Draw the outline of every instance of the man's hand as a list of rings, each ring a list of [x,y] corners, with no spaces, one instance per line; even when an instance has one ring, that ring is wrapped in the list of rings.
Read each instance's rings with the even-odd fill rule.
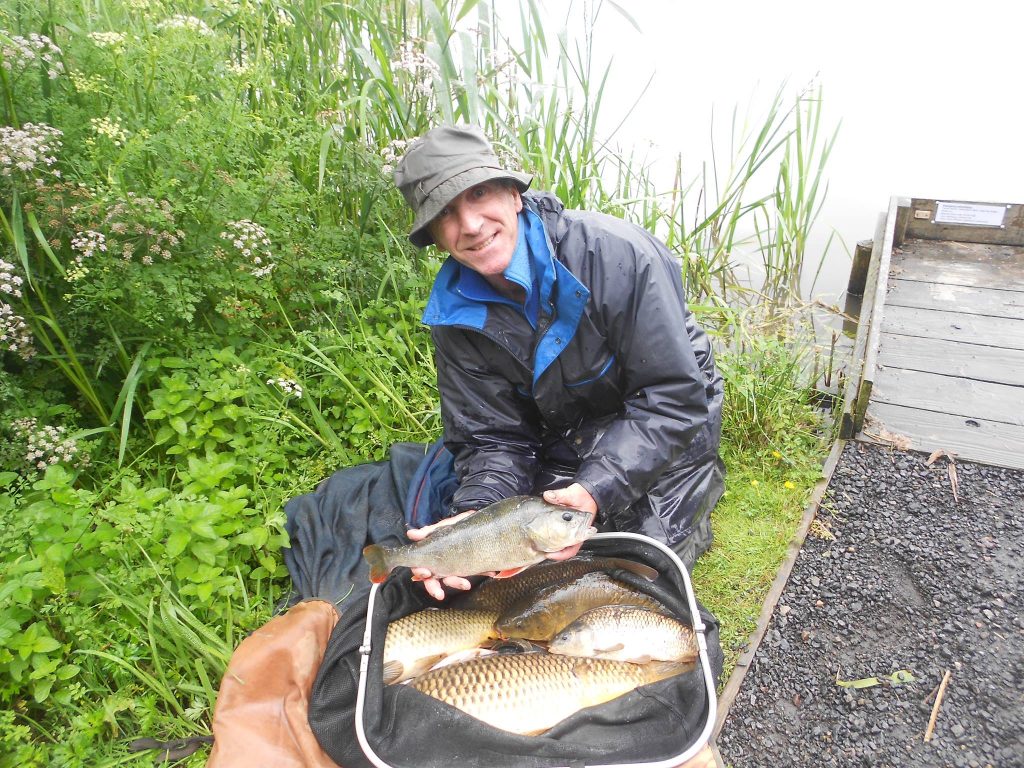
[[[590,524],[592,525],[597,512],[597,505],[591,494],[581,485],[576,482],[564,488],[545,491],[543,495],[544,500],[550,503],[565,506],[587,512],[591,514]],[[547,559],[556,561],[565,560],[575,556],[582,545],[581,542],[547,555]]]
[[[427,592],[438,601],[445,599],[445,593],[441,583],[454,589],[465,591],[470,589],[472,585],[467,579],[457,576],[447,576],[440,579],[435,578],[430,570],[425,568],[412,568],[413,580],[422,581]],[[476,510],[470,510],[442,520],[434,524],[420,528],[408,529],[407,534],[409,539],[416,541],[424,539],[439,527],[449,526],[470,515],[474,514]]]

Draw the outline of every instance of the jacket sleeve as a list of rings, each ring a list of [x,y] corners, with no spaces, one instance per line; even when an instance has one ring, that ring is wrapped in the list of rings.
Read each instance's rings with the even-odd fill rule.
[[[689,445],[709,418],[705,376],[695,356],[694,341],[703,349],[707,339],[686,309],[680,266],[663,244],[641,228],[623,223],[614,236],[604,236],[591,242],[593,307],[606,331],[608,344],[619,363],[624,396],[623,411],[609,426],[582,462],[575,479],[592,494],[602,515],[622,510],[644,494]]]
[[[459,487],[452,501],[453,513],[478,508],[506,498],[530,493],[537,472],[540,443],[539,417],[531,403],[517,394],[514,383],[500,373],[501,367],[486,339],[475,339],[458,328],[434,328],[435,357],[445,444],[454,457]]]

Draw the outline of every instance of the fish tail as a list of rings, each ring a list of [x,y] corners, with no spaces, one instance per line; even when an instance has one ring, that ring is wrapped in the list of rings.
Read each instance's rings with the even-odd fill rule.
[[[363,549],[363,556],[370,568],[369,578],[372,583],[380,583],[384,581],[391,569],[388,564],[384,548],[376,544],[371,544]]]

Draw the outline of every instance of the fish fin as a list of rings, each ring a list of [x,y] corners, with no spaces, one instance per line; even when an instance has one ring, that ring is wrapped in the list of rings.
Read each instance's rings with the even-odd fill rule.
[[[372,583],[381,583],[384,581],[391,569],[387,566],[386,554],[384,548],[376,544],[371,544],[363,549],[363,555],[370,568],[369,578]]]
[[[396,660],[392,660],[384,663],[383,668],[383,681],[385,685],[391,684],[401,679],[404,671],[404,666],[401,661]]]
[[[629,659],[632,663],[641,664],[646,664],[652,661],[652,657],[648,654],[645,654]]]
[[[659,571],[645,564],[623,558],[613,558],[614,567],[631,572],[645,578],[650,581],[655,581],[659,575]]]
[[[611,653],[620,651],[624,649],[624,644],[620,642],[621,643],[616,643],[604,648],[595,648],[596,651],[600,653]]]
[[[528,565],[515,568],[504,570],[497,573],[493,578],[502,579],[509,578],[518,574],[530,567]]]

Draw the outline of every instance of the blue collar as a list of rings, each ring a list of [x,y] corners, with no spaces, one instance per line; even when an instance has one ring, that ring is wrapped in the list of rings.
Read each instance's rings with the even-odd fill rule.
[[[536,330],[539,311],[553,316],[554,320],[536,347],[532,362],[534,384],[558,356],[573,337],[590,295],[589,290],[562,264],[555,259],[544,225],[536,211],[525,205],[518,217],[518,232],[517,245],[509,265],[503,274],[509,280],[523,287],[526,292],[525,304],[521,305],[501,295],[480,275],[449,257],[438,272],[422,318],[424,324],[432,326],[462,326],[482,331],[487,321],[489,304],[508,304],[520,311]],[[551,301],[557,293],[557,307]],[[555,291],[556,282],[561,287]]]

